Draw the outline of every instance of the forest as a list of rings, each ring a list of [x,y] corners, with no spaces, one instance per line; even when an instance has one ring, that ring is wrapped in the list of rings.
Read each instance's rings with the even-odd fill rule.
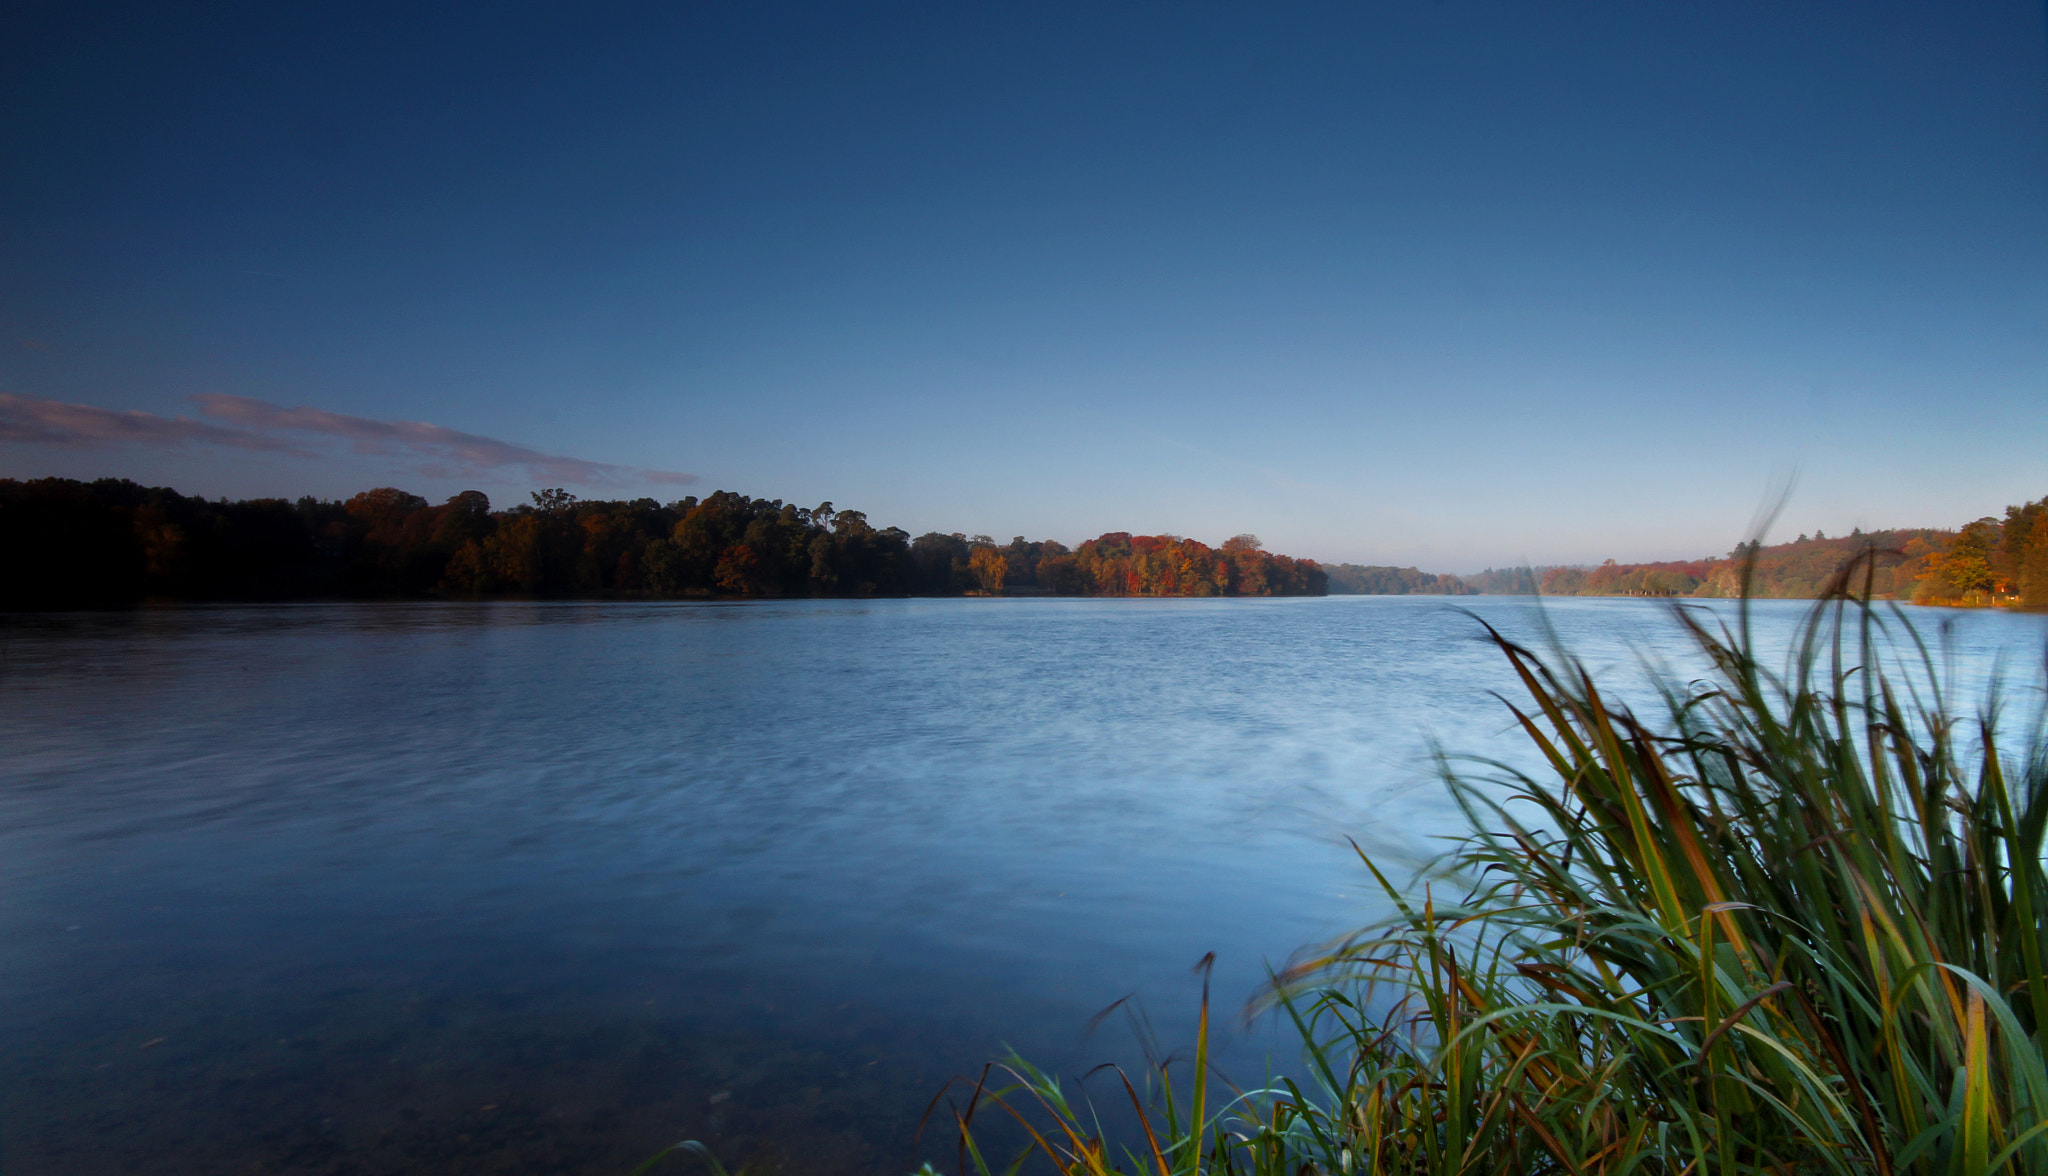
[[[2048,608],[2048,496],[2034,502],[2008,506],[2002,518],[1986,516],[1954,529],[1900,528],[1830,537],[1818,531],[1778,545],[1741,544],[1724,557],[1645,563],[1619,563],[1610,559],[1595,567],[1565,566],[1487,570],[1467,577],[1380,566],[1324,565],[1332,593],[1372,594],[1737,597],[1743,594],[1743,566],[1751,560],[1750,595],[1763,598],[1812,599],[1845,563],[1862,552],[1872,552],[1871,593],[1879,597],[1924,604]]]
[[[1238,535],[1216,548],[1181,537],[1109,533],[1070,549],[1057,541],[930,533],[915,538],[827,502],[811,508],[724,491],[673,502],[583,500],[558,488],[533,493],[530,502],[497,511],[482,492],[465,491],[438,505],[394,487],[371,489],[343,501],[315,499],[209,500],[124,480],[0,479],[0,608],[98,607],[154,599],[210,600],[327,597],[700,597],[946,595],[1263,596],[1323,594],[1327,578],[1315,562],[1265,552],[1254,535]]]
[[[2048,608],[2048,496],[2039,501],[2006,507],[2003,518],[1986,516],[1952,529],[1922,528],[1882,530],[1830,537],[1818,531],[1778,545],[1740,545],[1723,558],[1623,565],[1611,560],[1592,568],[1554,567],[1541,572],[1541,591],[1548,595],[1623,595],[1733,597],[1743,595],[1742,572],[1745,560],[1752,560],[1750,595],[1768,598],[1813,598],[1844,563],[1863,551],[1874,553],[1870,585],[1873,595],[1922,604]]]
[[[91,607],[152,599],[284,599],[310,597],[644,596],[1104,595],[1111,596],[1378,595],[1739,596],[1744,561],[1751,561],[1751,595],[1767,598],[1811,598],[1843,564],[1862,551],[1874,552],[1871,588],[1877,596],[1928,604],[2048,607],[2048,496],[1951,529],[1913,528],[1808,536],[1689,561],[1493,569],[1463,577],[1405,567],[1317,563],[1264,551],[1255,535],[1238,535],[1215,547],[1177,536],[1111,532],[1070,548],[1056,541],[931,532],[915,538],[827,502],[808,508],[727,491],[672,502],[585,500],[554,488],[503,511],[472,489],[439,504],[388,486],[343,499],[211,500],[118,479],[44,479],[0,482],[0,608]]]

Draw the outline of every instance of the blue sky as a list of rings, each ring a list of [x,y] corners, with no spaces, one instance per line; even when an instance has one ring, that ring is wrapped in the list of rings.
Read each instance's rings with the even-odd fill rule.
[[[2048,40],[2042,5],[1486,4],[1374,5],[811,5],[134,8],[44,5],[13,9],[0,66],[0,476],[125,476],[207,495],[339,495],[391,483],[437,498],[476,486],[503,504],[555,483],[587,496],[674,496],[716,488],[854,508],[901,527],[1080,540],[1110,528],[1220,539],[1249,530],[1289,554],[1464,571],[1490,564],[1700,556],[1730,548],[1775,480],[1798,475],[1779,531],[1955,523],[2048,493]]]

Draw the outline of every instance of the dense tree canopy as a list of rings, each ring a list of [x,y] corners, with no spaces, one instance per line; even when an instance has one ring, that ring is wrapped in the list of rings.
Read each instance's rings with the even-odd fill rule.
[[[113,478],[87,483],[55,479],[0,481],[0,607],[95,607],[150,598],[207,599],[349,596],[857,596],[919,594],[1277,595],[1321,593],[1325,579],[1314,563],[1261,551],[1255,538],[1241,535],[1216,549],[1182,538],[1112,533],[1070,549],[1057,542],[930,533],[913,540],[900,528],[875,528],[862,513],[823,503],[811,508],[724,491],[664,504],[654,500],[584,501],[558,488],[534,493],[531,502],[496,512],[481,492],[465,491],[438,505],[393,487],[375,488],[341,502],[312,499],[217,502]]]

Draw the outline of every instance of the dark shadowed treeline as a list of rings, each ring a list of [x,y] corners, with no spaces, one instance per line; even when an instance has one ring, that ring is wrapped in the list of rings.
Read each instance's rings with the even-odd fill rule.
[[[987,536],[929,533],[912,542],[911,555],[919,571],[918,594],[940,595],[960,593],[1131,596],[1319,595],[1328,591],[1324,572],[1312,561],[1263,552],[1256,536],[1238,535],[1216,549],[1191,539],[1168,535],[1146,536],[1112,531],[1071,550],[1057,541],[1031,541],[1019,535],[1004,546]]]
[[[150,599],[283,599],[312,596],[828,596],[1006,594],[1202,596],[1320,594],[1325,580],[1314,563],[1261,551],[1254,536],[1238,536],[1217,549],[1178,537],[1110,533],[1070,550],[1061,543],[932,533],[913,539],[896,527],[876,529],[862,513],[823,503],[813,509],[723,491],[676,501],[585,501],[558,489],[535,493],[530,503],[495,512],[485,494],[470,490],[437,505],[393,487],[370,490],[348,499],[212,501],[112,478],[89,483],[54,478],[29,481],[0,480],[0,607],[91,607]]]

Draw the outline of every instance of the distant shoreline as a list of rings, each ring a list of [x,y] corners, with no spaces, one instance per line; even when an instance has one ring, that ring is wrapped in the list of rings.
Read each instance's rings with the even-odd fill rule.
[[[1599,565],[1555,565],[1487,570],[1470,576],[1422,572],[1418,568],[1324,563],[1332,595],[1521,595],[1731,599],[1746,596],[1762,599],[1813,599],[1825,594],[1837,575],[1854,561],[1861,562],[1845,588],[1875,599],[1955,607],[2048,608],[2048,496],[2040,500],[2006,507],[2003,519],[1984,517],[1954,529],[1899,528],[1831,538],[1819,532],[1779,544],[1742,543],[1724,557],[1624,564],[1610,559]]]

